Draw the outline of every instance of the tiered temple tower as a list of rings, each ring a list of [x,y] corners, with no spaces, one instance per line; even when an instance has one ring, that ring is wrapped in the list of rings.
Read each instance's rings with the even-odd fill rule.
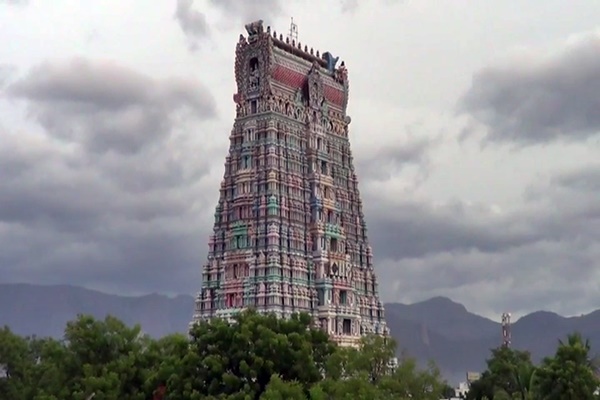
[[[343,345],[355,345],[362,334],[373,333],[387,335],[383,305],[379,298],[377,284],[348,136],[350,117],[346,115],[349,90],[347,71],[343,62],[336,68],[337,60],[328,51],[322,54],[263,27],[262,20],[246,25],[248,37],[240,36],[236,49],[235,70],[237,92],[234,96],[236,115],[215,215],[214,231],[210,238],[208,260],[203,269],[202,288],[197,297],[194,321],[215,317],[227,318],[247,307],[285,317],[295,312],[307,312],[313,316],[316,324],[329,333],[332,339]]]

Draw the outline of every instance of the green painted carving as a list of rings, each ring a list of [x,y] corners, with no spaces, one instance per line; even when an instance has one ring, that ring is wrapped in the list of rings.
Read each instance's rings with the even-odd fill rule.
[[[339,239],[343,239],[344,237],[342,233],[342,229],[339,225],[335,224],[326,223],[325,226],[325,236],[327,237],[331,237]]]

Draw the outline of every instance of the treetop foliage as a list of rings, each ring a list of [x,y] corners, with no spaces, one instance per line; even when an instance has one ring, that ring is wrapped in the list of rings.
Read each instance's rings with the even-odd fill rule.
[[[420,371],[414,360],[405,358],[393,372],[388,361],[396,354],[393,340],[376,336],[365,337],[357,349],[337,347],[324,332],[311,326],[311,317],[303,314],[283,319],[249,310],[238,315],[233,324],[217,319],[195,325],[188,336],[175,334],[155,340],[143,334],[139,326],[130,327],[110,316],[101,321],[84,315],[67,324],[63,340],[17,336],[6,327],[0,330],[0,369],[5,368],[5,377],[0,373],[0,400],[86,400],[93,394],[93,400],[198,400],[203,399],[278,400],[327,400],[331,399],[374,400],[394,399],[439,400],[443,391],[448,389],[434,365]]]
[[[471,400],[498,400],[509,399],[532,400],[585,400],[600,399],[597,390],[600,386],[596,361],[590,358],[590,345],[588,341],[583,339],[580,334],[576,333],[568,336],[567,342],[559,341],[555,356],[545,358],[539,366],[534,365],[528,352],[516,350],[504,347],[492,350],[492,356],[487,362],[487,369],[482,375],[480,379],[472,384],[466,399]]]

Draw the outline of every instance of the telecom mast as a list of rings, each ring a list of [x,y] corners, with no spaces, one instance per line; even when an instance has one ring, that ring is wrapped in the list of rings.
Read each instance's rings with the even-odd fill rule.
[[[298,41],[298,27],[296,23],[294,23],[293,16],[291,19],[290,30],[287,37],[288,38],[290,43],[293,41],[293,42],[297,43]]]
[[[508,348],[512,347],[511,346],[511,314],[509,313],[503,313],[502,316],[502,346]]]

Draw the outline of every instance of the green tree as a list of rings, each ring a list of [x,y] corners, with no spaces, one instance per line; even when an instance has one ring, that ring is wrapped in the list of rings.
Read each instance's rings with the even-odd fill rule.
[[[0,398],[17,400],[26,399],[31,396],[32,377],[31,375],[35,362],[30,351],[29,343],[30,339],[22,338],[12,332],[7,326],[0,330],[0,367],[4,372],[5,377],[0,380]]]
[[[311,317],[305,314],[294,315],[289,319],[281,319],[273,315],[261,315],[251,309],[237,315],[233,324],[219,319],[215,319],[197,324],[191,331],[190,351],[183,360],[182,385],[169,385],[169,393],[173,393],[172,398],[200,398],[204,396],[233,395],[241,393],[255,399],[259,398],[265,390],[273,375],[277,374],[285,381],[296,381],[307,390],[313,384],[321,380],[328,358],[334,352],[335,347],[323,331],[311,328]]]
[[[390,362],[396,352],[396,342],[392,339],[374,335],[362,337],[358,348],[338,348],[336,352],[329,357],[326,370],[326,378],[313,390],[319,393],[311,393],[311,399],[389,399],[394,398],[420,400],[439,400],[447,385],[441,378],[439,371],[432,362],[425,371],[419,369],[414,359],[405,356],[393,371]]]
[[[479,379],[471,384],[468,392],[466,398],[468,400],[493,400],[495,392],[494,384],[494,380],[489,370],[485,370],[481,375]]]
[[[597,398],[594,393],[598,388],[600,383],[596,374],[594,362],[590,357],[590,345],[588,340],[584,340],[579,333],[568,335],[567,342],[560,341],[555,356],[545,359],[536,374],[537,392],[540,398],[546,400],[585,400]]]
[[[442,378],[439,370],[432,361],[426,369],[419,369],[415,360],[408,357],[404,357],[392,374],[387,375],[380,380],[379,387],[386,399],[391,398],[396,398],[418,400],[436,400],[440,399],[446,386],[446,382]]]
[[[144,389],[148,372],[143,353],[149,341],[141,332],[139,325],[130,328],[121,321],[108,315],[102,322],[90,316],[81,315],[75,320],[67,324],[64,337],[67,348],[67,353],[63,364],[67,374],[66,386],[71,388],[74,400],[84,399],[91,394],[95,393],[94,400],[141,400],[147,398]]]
[[[442,387],[441,397],[445,399],[453,397],[455,397],[455,390],[453,387],[446,383],[444,383],[443,382]]]
[[[363,373],[350,377],[337,380],[330,379],[326,379],[313,387],[310,392],[310,400],[382,400],[386,399],[377,385],[372,384],[369,380],[367,374]]]
[[[36,361],[31,370],[33,381],[31,393],[34,395],[36,400],[48,399],[57,399],[68,398],[71,394],[66,384],[68,377],[65,367],[68,353],[68,349],[60,342],[54,339],[44,338],[29,341],[30,351]]]
[[[183,378],[183,362],[186,358],[189,352],[189,341],[188,337],[182,334],[170,334],[155,341],[145,337],[145,344],[143,354],[143,366],[146,370],[144,389],[145,393],[153,393],[163,387],[181,387],[184,385]]]
[[[507,393],[511,399],[516,396],[519,399],[526,400],[531,378],[534,368],[529,352],[516,350],[506,347],[502,347],[492,350],[492,358],[487,362],[494,387]]]
[[[277,375],[273,375],[269,383],[266,388],[265,392],[261,395],[260,400],[306,400],[307,398],[304,393],[302,385],[297,382],[286,382],[281,379],[281,377]]]
[[[388,362],[395,352],[395,342],[375,336],[364,337],[357,349],[339,347],[332,343],[323,331],[312,328],[312,319],[304,313],[286,320],[249,310],[238,315],[233,324],[217,319],[196,325],[188,336],[177,334],[155,340],[142,334],[139,326],[129,327],[114,317],[97,320],[89,316],[80,316],[66,325],[64,340],[21,338],[6,328],[0,331],[0,363],[6,370],[6,378],[0,380],[0,399],[21,400],[83,400],[95,393],[94,400],[134,400],[151,399],[155,394],[162,393],[165,400],[259,400],[289,399],[294,400],[387,400],[392,398],[418,400],[438,399],[445,387],[434,365],[420,371],[413,360],[405,358],[394,372]]]
[[[487,397],[490,400],[505,396],[511,399],[515,398],[525,400],[529,398],[535,370],[531,357],[529,352],[516,350],[506,347],[502,347],[492,350],[492,357],[486,361],[487,365],[487,369],[482,375],[480,379],[472,384],[468,394],[467,399],[474,400],[480,400]]]
[[[359,348],[347,348],[338,350],[346,357],[344,368],[345,375],[349,377],[364,375],[370,383],[377,384],[383,377],[388,376],[391,372],[390,361],[395,355],[396,344],[394,340],[376,335],[368,335],[360,339]]]

